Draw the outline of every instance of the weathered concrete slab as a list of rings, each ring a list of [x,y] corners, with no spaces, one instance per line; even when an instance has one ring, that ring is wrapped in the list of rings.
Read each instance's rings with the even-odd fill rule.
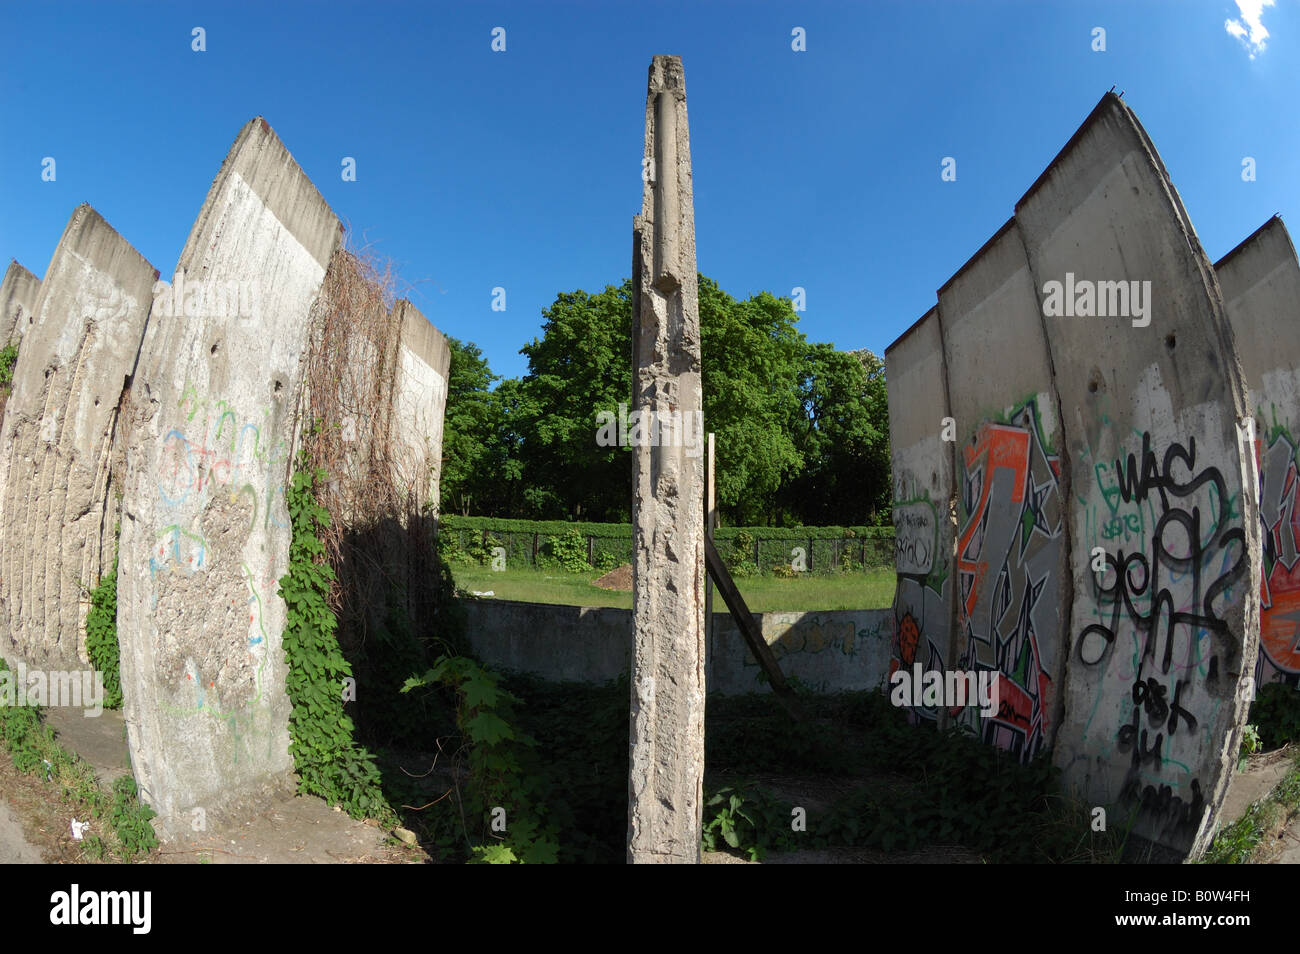
[[[957,512],[956,593],[957,633],[948,668],[999,672],[999,713],[982,717],[978,701],[964,707],[959,718],[979,736],[1028,760],[1049,746],[1060,722],[1060,694],[1069,639],[1068,616],[1070,589],[1066,535],[1068,491],[1059,453],[1060,432],[1041,308],[1020,235],[1013,218],[938,291],[939,312],[948,378],[948,394],[957,424]]]
[[[1255,417],[1254,450],[1260,485],[1262,568],[1260,651],[1255,682],[1281,681],[1300,686],[1300,336],[1300,268],[1295,249],[1281,219],[1275,216],[1215,265]]]
[[[955,483],[952,444],[945,440],[945,421],[950,417],[943,331],[936,308],[931,310],[885,350],[886,379],[890,418],[897,581],[894,607],[895,629],[891,642],[890,676],[900,667],[907,671],[919,663],[925,671],[943,671],[953,647],[956,578],[954,562],[955,519],[954,508]],[[942,707],[913,706],[914,716],[945,724],[948,716]]]
[[[421,506],[431,501],[436,515],[439,497],[443,426],[450,358],[449,346],[441,332],[410,302],[400,299],[395,307],[400,316],[400,335],[401,351],[394,392],[394,422],[399,449],[396,462],[400,481],[408,490],[408,495]]]
[[[19,341],[35,319],[35,306],[41,283],[37,277],[15,261],[10,262],[0,286],[0,347]]]
[[[7,635],[0,649],[29,663],[59,669],[78,669],[85,660],[84,627],[88,588],[93,588],[112,561],[119,489],[113,482],[113,450],[121,400],[133,374],[158,272],[87,204],[75,209],[55,251],[34,306],[34,318],[23,338],[0,438],[0,598]]]
[[[1053,751],[1066,783],[1091,803],[1138,807],[1134,834],[1182,855],[1203,850],[1235,760],[1247,696],[1242,676],[1254,671],[1258,618],[1258,524],[1249,449],[1239,439],[1238,423],[1247,417],[1246,393],[1214,275],[1158,156],[1134,115],[1119,98],[1109,93],[1016,208],[1016,217],[1043,305],[1071,480],[1072,647],[1065,684],[1065,716]]]
[[[194,808],[213,818],[241,810],[291,783],[283,630],[287,613],[277,583],[287,568],[290,528],[284,500],[311,308],[340,233],[339,221],[265,121],[258,117],[240,131],[208,194],[179,261],[170,294],[161,293],[153,309],[133,389],[121,545],[118,622],[132,764],[144,798],[158,811],[165,834],[187,827]]]
[[[699,863],[704,753],[704,493],[701,370],[692,181],[684,76],[680,57],[655,56],[650,67],[647,98],[642,211],[634,223],[633,407],[655,416],[635,440],[632,516],[635,537],[631,732],[628,856],[633,863]]]

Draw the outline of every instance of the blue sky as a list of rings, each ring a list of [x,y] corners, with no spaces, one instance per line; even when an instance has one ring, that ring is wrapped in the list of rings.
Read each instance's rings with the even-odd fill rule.
[[[384,3],[143,3],[99,0],[83,3],[0,3],[0,253],[41,275],[73,207],[87,200],[169,278],[210,183],[242,123],[263,114],[343,221],[397,264],[411,299],[444,332],[480,344],[496,373],[514,377],[527,369],[518,348],[539,333],[542,311],[560,291],[597,291],[630,275],[632,217],[640,208],[645,76],[652,54],[683,56],[690,114],[699,268],[734,295],[807,289],[800,327],[810,339],[879,352],[934,303],[936,289],[1013,213],[1013,205],[1109,88],[1122,89],[1160,151],[1211,259],[1219,257],[1277,211],[1300,231],[1300,2],[1219,0],[845,3],[728,2]],[[957,159],[957,181],[941,182],[941,160]],[[344,156],[357,160],[357,182],[340,178]],[[491,311],[493,287],[506,288],[506,312]],[[1257,181],[1241,181],[1244,156],[1256,159]],[[40,179],[45,156],[57,160],[57,181]],[[506,51],[492,52],[492,29],[505,27]],[[206,52],[190,49],[195,26],[206,30]],[[793,28],[806,31],[806,51],[791,50]],[[1106,51],[1092,50],[1094,27],[1105,28]]]

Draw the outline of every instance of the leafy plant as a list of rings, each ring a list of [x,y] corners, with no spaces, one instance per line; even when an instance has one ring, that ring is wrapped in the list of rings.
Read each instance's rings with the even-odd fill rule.
[[[1237,768],[1239,772],[1245,770],[1249,756],[1259,751],[1263,747],[1257,726],[1249,724],[1244,727],[1240,748]]]
[[[574,529],[558,536],[549,537],[546,544],[539,550],[538,559],[539,565],[545,567],[556,567],[572,573],[586,573],[591,567],[587,558],[587,546],[585,537]]]
[[[1280,747],[1290,741],[1300,741],[1300,688],[1282,683],[1268,683],[1260,688],[1249,712],[1248,721],[1257,726],[1263,748],[1269,750]]]
[[[16,768],[21,772],[38,776],[58,790],[58,795],[78,817],[107,820],[107,837],[89,833],[83,841],[83,851],[87,860],[103,860],[110,852],[125,862],[156,848],[157,840],[149,821],[155,813],[139,801],[134,779],[129,776],[118,778],[110,792],[102,789],[91,766],[59,744],[52,729],[43,723],[38,706],[0,706],[0,734]],[[8,666],[0,659],[0,670]]]
[[[469,817],[482,820],[477,831],[465,830],[473,863],[555,863],[558,849],[555,826],[540,823],[545,816],[544,789],[536,766],[528,758],[528,750],[536,746],[536,740],[516,730],[514,707],[521,700],[500,685],[500,678],[466,656],[443,656],[425,674],[407,679],[402,692],[439,684],[452,688],[458,697],[457,724],[468,750],[469,783],[461,799]]]
[[[18,343],[12,343],[0,350],[0,386],[7,387],[12,385],[14,369],[18,354]]]
[[[157,839],[149,820],[157,814],[150,808],[139,802],[136,781],[130,776],[122,776],[113,783],[113,801],[109,816],[109,822],[121,846],[120,852],[125,861],[139,853],[146,853],[157,846]]]
[[[1262,839],[1267,809],[1265,803],[1261,802],[1251,805],[1247,813],[1235,822],[1220,831],[1207,851],[1202,861],[1208,864],[1239,864],[1247,862]]]
[[[468,541],[462,540],[462,534],[454,530],[439,533],[438,545],[439,554],[450,564],[487,566],[492,556],[492,546],[484,540],[481,534],[474,532],[467,532]]]
[[[731,551],[725,556],[725,561],[732,576],[736,578],[743,578],[755,575],[756,571],[754,564],[753,551],[755,540],[751,534],[742,530],[736,534],[732,541]]]
[[[288,610],[283,640],[287,660],[286,691],[292,703],[290,752],[294,758],[301,792],[317,795],[344,808],[353,817],[372,817],[392,821],[395,816],[383,796],[374,756],[354,740],[354,724],[344,711],[343,688],[352,671],[336,640],[337,619],[328,601],[330,585],[336,576],[327,562],[319,531],[328,526],[329,514],[315,499],[314,487],[328,478],[323,470],[307,467],[304,454],[285,494],[292,528],[288,570],[278,583]]]
[[[86,619],[86,647],[90,662],[103,677],[104,691],[103,707],[110,709],[120,709],[123,703],[120,669],[120,654],[116,624],[117,602],[117,575],[118,563],[116,555],[111,570],[102,577],[99,583],[90,593],[90,605]]]

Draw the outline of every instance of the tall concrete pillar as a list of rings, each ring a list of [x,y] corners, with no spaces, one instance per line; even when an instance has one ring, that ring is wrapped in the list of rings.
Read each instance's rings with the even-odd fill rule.
[[[633,407],[642,415],[632,434],[635,455],[632,512],[635,542],[633,615],[635,638],[632,668],[628,856],[632,863],[698,863],[700,848],[704,751],[704,530],[701,363],[689,137],[683,68],[679,57],[655,56],[650,68],[647,99],[642,212],[634,221]]]
[[[41,283],[33,274],[15,261],[11,261],[0,285],[0,348],[19,340],[34,321],[35,314],[34,309]]]
[[[55,251],[33,308],[33,314],[20,351],[0,439],[0,593],[8,639],[3,652],[28,662],[71,669],[85,661],[84,630],[88,591],[112,562],[119,487],[112,486],[115,440],[123,391],[132,378],[158,272],[87,204],[75,209]]]
[[[341,233],[338,220],[270,127],[259,116],[242,129],[212,185],[186,244],[171,286],[156,298],[133,386],[119,573],[118,625],[129,741],[135,777],[167,833],[189,825],[197,808],[210,820],[253,807],[274,792],[292,787],[283,639],[287,611],[277,583],[286,571],[291,533],[285,498],[313,302]]]

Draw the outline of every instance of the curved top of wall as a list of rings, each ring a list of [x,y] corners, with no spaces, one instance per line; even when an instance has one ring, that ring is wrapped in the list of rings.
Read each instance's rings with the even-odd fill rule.
[[[342,226],[324,199],[263,117],[259,116],[246,123],[237,136],[212,185],[180,258],[179,267],[187,269],[212,242],[212,230],[216,228],[214,216],[218,206],[215,201],[231,177],[239,177],[259,196],[276,218],[308,251],[324,270],[340,237]]]
[[[397,302],[395,306],[399,311],[402,324],[402,344],[419,357],[445,380],[448,376],[450,357],[449,347],[443,334],[409,301],[402,299]]]

